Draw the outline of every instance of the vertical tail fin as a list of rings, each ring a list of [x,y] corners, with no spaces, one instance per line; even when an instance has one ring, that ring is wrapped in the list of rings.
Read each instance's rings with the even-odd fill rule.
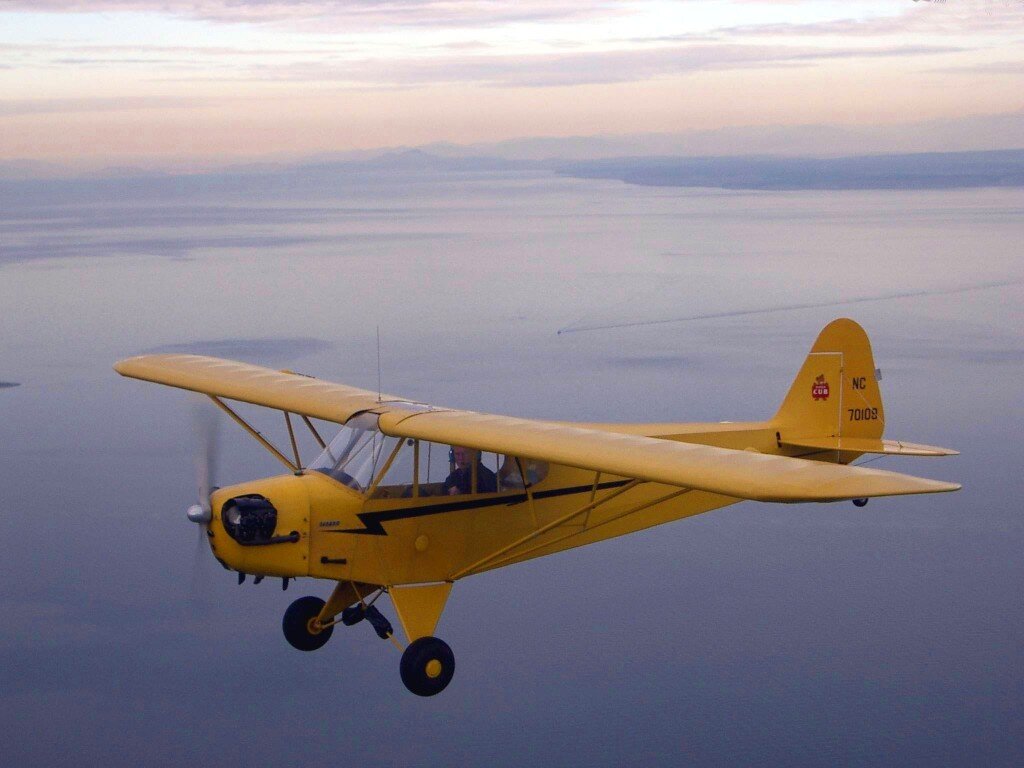
[[[884,412],[869,339],[861,326],[850,319],[841,318],[831,322],[821,331],[781,406],[772,421],[783,442],[797,438],[828,437],[880,439],[884,429]]]

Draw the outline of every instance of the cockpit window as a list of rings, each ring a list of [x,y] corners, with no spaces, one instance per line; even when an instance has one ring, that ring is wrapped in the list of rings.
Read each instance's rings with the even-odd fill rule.
[[[404,498],[437,496],[486,494],[525,489],[543,480],[548,470],[547,463],[490,453],[484,453],[463,447],[387,436],[379,431],[377,414],[364,413],[348,421],[309,468],[323,473],[358,492],[377,498]]]
[[[384,465],[400,439],[386,436],[377,429],[378,415],[366,413],[355,417],[347,422],[323,452],[310,464],[309,468],[323,473],[359,492],[366,492],[377,474]]]
[[[522,489],[528,486],[532,487],[544,480],[548,472],[548,463],[531,459],[518,459],[513,456],[506,455],[498,472],[498,481],[501,488],[506,489]],[[523,470],[527,475],[524,483]]]

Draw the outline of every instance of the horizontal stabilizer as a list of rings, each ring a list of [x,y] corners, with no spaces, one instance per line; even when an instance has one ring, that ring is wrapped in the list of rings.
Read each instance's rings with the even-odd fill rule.
[[[841,451],[865,454],[899,455],[906,456],[944,456],[959,455],[958,451],[952,449],[893,440],[885,440],[873,438],[843,437],[810,437],[806,438],[788,438],[782,442],[782,447],[819,449],[825,451]]]

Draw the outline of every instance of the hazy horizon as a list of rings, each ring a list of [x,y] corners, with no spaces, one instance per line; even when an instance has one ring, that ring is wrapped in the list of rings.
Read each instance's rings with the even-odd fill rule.
[[[865,151],[856,134],[921,124],[920,143],[954,149],[1005,149],[1006,128],[983,127],[992,116],[1019,114],[1024,107],[1024,46],[1021,39],[1024,3],[969,0],[933,3],[904,0],[804,0],[649,0],[637,3],[495,2],[412,0],[393,6],[347,0],[282,0],[257,4],[212,0],[173,4],[156,0],[5,0],[0,9],[0,160],[31,159],[92,166],[142,162],[189,164],[429,145],[497,143],[529,137],[613,136],[683,134],[738,150],[748,128],[765,132],[823,125],[830,130],[801,137],[813,152],[828,151],[824,144],[849,142],[850,152]],[[964,121],[977,120],[973,139]],[[896,151],[909,151],[908,134]]]
[[[365,162],[401,153],[422,152],[442,158],[482,158],[541,164],[636,157],[759,157],[763,156],[820,158],[927,153],[986,152],[1021,149],[1024,145],[1024,111],[964,118],[854,127],[837,125],[739,126],[714,130],[675,133],[572,136],[525,136],[502,141],[461,144],[442,142],[413,145],[384,145],[357,150],[222,157],[199,156],[156,158],[145,156],[116,158],[86,157],[73,160],[46,160],[30,158],[0,159],[0,179],[37,179],[76,176],[114,176],[145,172],[181,174],[208,173],[238,169],[266,169],[318,162]]]

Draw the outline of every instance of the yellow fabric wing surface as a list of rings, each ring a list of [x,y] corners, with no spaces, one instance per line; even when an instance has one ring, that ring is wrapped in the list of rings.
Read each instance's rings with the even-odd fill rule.
[[[381,413],[380,428],[387,434],[459,445],[649,481],[702,490],[745,499],[788,502],[827,501],[862,497],[955,491],[959,485],[878,470],[755,453],[581,427],[453,410],[417,411],[398,398],[295,374],[211,357],[183,354],[157,354],[130,358],[117,363],[114,370],[125,376],[340,423],[362,411],[371,410]]]
[[[361,389],[332,383],[301,375],[210,357],[185,354],[154,354],[135,357],[120,361],[113,367],[121,375],[229,399],[250,403],[343,424],[356,413],[380,406],[382,401],[398,399]]]
[[[461,411],[436,411],[413,414],[396,410],[381,416],[380,427],[386,434],[456,444],[483,450],[530,458],[632,478],[707,491],[733,497],[773,502],[833,501],[852,498],[955,491],[959,485],[890,472],[660,439],[514,418]]]

